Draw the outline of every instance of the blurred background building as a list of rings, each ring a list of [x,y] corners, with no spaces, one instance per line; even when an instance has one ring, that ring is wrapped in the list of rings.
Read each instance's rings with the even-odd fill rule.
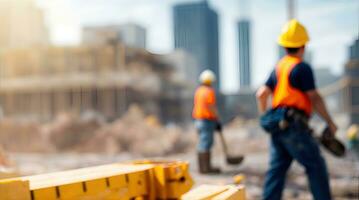
[[[137,104],[144,110],[146,114],[158,116],[165,123],[174,122],[181,123],[190,119],[190,107],[192,102],[186,92],[186,81],[174,78],[176,73],[175,68],[162,61],[162,55],[153,54],[141,49],[132,49],[120,44],[115,46],[111,45],[64,47],[28,48],[3,51],[0,55],[0,77],[1,81],[0,88],[0,102],[5,116],[21,119],[31,119],[45,121],[53,119],[56,115],[66,112],[80,114],[91,112],[99,114],[109,120],[115,119],[125,113],[131,104]]]
[[[348,84],[348,89],[347,102],[349,106],[348,110],[350,115],[350,120],[352,124],[359,124],[359,38],[357,38],[349,48],[349,60],[346,65],[345,68],[345,73],[347,78]]]
[[[31,46],[40,46],[47,45],[49,41],[48,32],[44,20],[43,11],[38,8],[33,0],[0,0],[0,26],[1,24],[0,33],[0,49],[9,48],[15,48]]]
[[[216,11],[205,0],[182,3],[175,2],[170,4],[173,12],[173,30],[174,50],[170,47],[166,53],[156,54],[146,50],[147,30],[140,24],[121,22],[101,23],[97,26],[89,26],[82,22],[81,40],[72,46],[62,47],[50,44],[43,11],[36,6],[35,0],[0,0],[0,116],[47,120],[51,119],[60,112],[75,112],[81,114],[88,112],[95,112],[110,120],[122,115],[132,103],[139,104],[146,113],[156,115],[165,122],[190,122],[193,93],[200,73],[207,68],[213,70],[217,76],[216,89],[220,89],[219,50],[219,19]],[[251,58],[260,51],[251,52],[252,47],[251,40],[255,36],[253,26],[256,17],[245,16],[231,26],[236,29],[238,41],[230,40],[238,49],[233,54],[238,55],[239,66],[233,66],[234,73],[239,73],[241,90],[218,95],[218,102],[223,118],[229,118],[236,114],[249,118],[257,116],[254,93],[256,88],[249,88],[259,74],[252,77],[251,73],[254,69],[251,64]],[[318,68],[314,67],[317,83],[332,110],[349,113],[353,122],[358,121],[357,95],[358,65],[358,39],[351,45],[344,75],[338,73],[334,74],[328,69],[341,67],[342,65],[331,66],[329,63],[327,68]],[[306,51],[305,61],[311,64],[315,49]],[[295,16],[295,6],[288,4],[288,16]],[[284,49],[280,46],[278,52],[283,57]],[[228,75],[224,82],[234,81]],[[245,12],[246,5],[241,4],[240,9]],[[151,26],[147,23],[146,27],[150,31]],[[225,60],[235,63],[236,59]],[[252,59],[254,65],[256,60]]]
[[[242,118],[247,119],[251,119],[256,118],[258,114],[257,107],[257,103],[255,94],[255,90],[254,90],[250,88],[241,88],[238,93],[231,94],[227,94],[225,95],[224,108],[223,121],[228,121],[234,118],[239,116]]]
[[[37,8],[33,0],[0,0],[0,60],[0,117],[6,117],[19,119],[47,121],[51,120],[59,114],[67,112],[82,115],[88,113],[94,113],[103,117],[107,120],[113,120],[123,115],[132,104],[137,104],[146,114],[157,116],[162,122],[167,123],[175,122],[180,124],[190,120],[190,115],[192,102],[191,97],[194,86],[193,76],[187,67],[196,68],[196,63],[189,53],[179,51],[163,55],[149,53],[146,49],[146,30],[138,24],[129,24],[105,26],[86,26],[82,32],[82,45],[75,45],[67,47],[54,46],[48,43],[47,29],[45,25],[45,21],[41,10]]]
[[[198,64],[198,69],[193,69],[192,74],[198,77],[201,71],[208,69],[212,70],[217,76],[215,88],[219,89],[220,78],[219,69],[219,42],[218,19],[218,15],[214,10],[210,8],[207,1],[200,1],[200,2],[180,4],[173,7],[174,31],[174,37],[175,49],[182,49],[190,53],[196,60]]]
[[[102,44],[110,44],[116,42],[120,42],[129,47],[146,49],[146,29],[136,24],[128,24],[120,25],[98,26],[89,27],[85,27],[82,34],[83,44],[97,45]]]
[[[238,23],[238,38],[239,46],[238,50],[239,56],[239,67],[240,83],[240,87],[243,88],[249,88],[251,85],[251,33],[250,28],[251,30],[250,21],[248,20],[240,20]]]
[[[184,81],[186,85],[186,89],[187,87],[193,96],[193,92],[195,88],[194,88],[198,83],[198,78],[196,73],[192,73],[194,72],[194,70],[198,69],[198,65],[196,61],[192,55],[187,52],[183,50],[179,49],[172,52],[168,54],[162,55],[162,61],[174,67],[176,72],[175,74],[174,72],[174,78],[175,80]]]
[[[359,37],[358,40],[357,38],[349,48],[349,59],[358,59],[359,57]]]

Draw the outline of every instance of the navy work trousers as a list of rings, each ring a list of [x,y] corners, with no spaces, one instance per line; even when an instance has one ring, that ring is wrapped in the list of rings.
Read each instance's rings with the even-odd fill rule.
[[[267,172],[265,180],[263,195],[263,200],[280,200],[282,196],[282,192],[284,187],[286,174],[293,160],[297,160],[305,169],[306,175],[307,175],[310,189],[315,200],[331,200],[328,172],[325,161],[324,160],[320,153],[319,145],[308,130],[303,130],[300,125],[293,122],[287,130],[274,133],[271,134],[270,157],[270,166]]]

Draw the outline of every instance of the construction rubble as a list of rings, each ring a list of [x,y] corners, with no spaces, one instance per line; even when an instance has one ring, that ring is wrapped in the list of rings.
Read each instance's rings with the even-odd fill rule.
[[[195,143],[194,134],[183,134],[183,130],[175,126],[170,126],[164,127],[155,116],[146,116],[142,110],[134,104],[123,117],[115,121],[108,123],[94,115],[91,117],[80,117],[69,114],[60,114],[53,122],[42,124],[35,122],[24,122],[7,119],[0,121],[0,143],[6,151],[32,153],[37,152],[46,153],[63,152],[86,153],[99,153],[114,154],[124,152],[128,152],[135,155],[146,156],[162,156],[168,154],[187,152]]]
[[[43,124],[32,122],[22,122],[4,119],[0,122],[0,146],[4,150],[0,150],[0,165],[17,165],[20,174],[28,175],[72,169],[146,157],[159,157],[169,159],[178,159],[190,161],[191,173],[196,181],[197,186],[203,184],[233,184],[233,176],[240,173],[246,176],[245,182],[247,199],[260,199],[264,175],[268,167],[268,136],[261,130],[256,121],[237,118],[225,126],[224,133],[230,147],[229,153],[233,155],[240,153],[245,155],[244,163],[239,166],[229,166],[225,164],[222,149],[217,140],[213,151],[215,165],[219,165],[225,170],[223,174],[215,176],[202,175],[197,173],[195,150],[196,146],[197,135],[193,127],[187,129],[173,125],[163,125],[155,116],[147,115],[136,105],[130,107],[127,113],[120,118],[112,122],[107,122],[100,117],[94,114],[80,117],[75,115],[67,114],[59,115],[54,121]],[[338,159],[323,150],[330,171],[332,192],[335,199],[344,200],[358,199],[359,193],[359,164],[350,153],[344,158]],[[288,174],[287,185],[284,194],[285,199],[294,200],[306,200],[311,198],[304,170],[297,163],[293,163],[292,167]],[[340,137],[344,133],[338,133]]]

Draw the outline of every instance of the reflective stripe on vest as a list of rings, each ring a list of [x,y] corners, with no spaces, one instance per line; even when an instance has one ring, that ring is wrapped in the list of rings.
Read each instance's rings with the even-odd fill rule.
[[[308,96],[302,91],[293,87],[290,82],[290,75],[292,71],[301,61],[301,59],[294,57],[286,56],[280,60],[277,66],[276,71],[277,84],[274,90],[272,105],[272,108],[283,107],[290,107],[298,109],[304,111],[309,117],[312,112],[312,107],[311,102]]]

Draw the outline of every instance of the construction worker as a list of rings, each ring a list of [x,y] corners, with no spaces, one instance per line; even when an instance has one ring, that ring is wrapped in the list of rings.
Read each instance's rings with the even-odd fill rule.
[[[355,124],[352,124],[347,131],[348,148],[353,156],[354,159],[358,161],[359,161],[359,126]]]
[[[212,86],[216,79],[215,74],[209,70],[204,70],[200,75],[199,80],[201,84],[196,90],[194,98],[194,105],[193,109],[192,116],[195,120],[195,125],[199,135],[199,142],[197,147],[198,153],[198,160],[199,172],[204,174],[209,173],[218,173],[220,172],[219,168],[212,167],[211,162],[211,147],[213,146],[214,138],[214,132],[221,129],[221,125],[218,119],[218,114],[216,104],[216,96],[214,88]]]
[[[312,114],[312,110],[315,110],[326,122],[332,134],[336,133],[337,127],[328,113],[324,101],[316,89],[313,72],[310,66],[302,60],[305,50],[305,46],[310,39],[304,26],[294,19],[286,23],[278,40],[279,45],[285,48],[286,54],[278,63],[266,82],[257,92],[258,108],[262,115],[261,122],[264,116],[270,119],[284,118],[279,120],[278,127],[274,126],[269,132],[271,137],[269,170],[266,175],[263,194],[263,200],[277,200],[281,199],[285,181],[286,174],[293,160],[298,161],[304,168],[309,181],[310,189],[315,200],[330,200],[331,198],[328,173],[325,161],[321,155],[317,141],[312,137],[310,129],[307,123]],[[272,105],[270,110],[266,112],[267,108],[267,103],[270,96],[272,96]],[[291,119],[287,119],[288,115],[293,116]]]

